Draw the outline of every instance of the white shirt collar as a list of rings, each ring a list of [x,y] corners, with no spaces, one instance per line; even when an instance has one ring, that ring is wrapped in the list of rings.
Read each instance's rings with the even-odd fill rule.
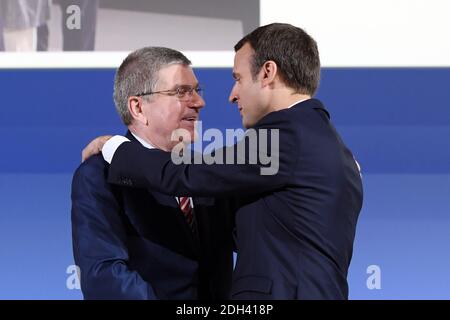
[[[299,103],[303,102],[312,98],[305,98],[307,99],[302,99],[295,102],[286,108],[288,109]]]
[[[149,149],[154,149],[156,148],[149,143],[132,132],[130,131],[133,136],[145,147]],[[194,205],[192,197],[190,197],[190,203],[192,208],[194,208]],[[178,204],[180,203],[180,201],[179,197],[175,197]]]
[[[149,149],[154,149],[155,147],[151,145],[151,144],[147,142],[143,139],[138,136],[132,132],[130,133],[145,147]]]

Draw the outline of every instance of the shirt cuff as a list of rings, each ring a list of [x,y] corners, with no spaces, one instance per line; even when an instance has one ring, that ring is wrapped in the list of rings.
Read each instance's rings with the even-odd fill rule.
[[[115,135],[105,143],[102,149],[102,153],[104,160],[110,164],[115,153],[117,149],[121,144],[125,142],[129,142],[130,140],[125,137],[119,135]]]

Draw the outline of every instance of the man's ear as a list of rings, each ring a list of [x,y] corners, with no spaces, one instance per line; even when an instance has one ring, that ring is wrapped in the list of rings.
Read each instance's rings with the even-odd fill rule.
[[[264,63],[261,69],[262,75],[262,85],[265,86],[273,84],[274,80],[276,79],[277,73],[278,70],[277,65],[274,61],[270,60]]]
[[[128,102],[127,103],[128,109],[134,121],[137,121],[145,125],[149,124],[148,123],[148,118],[144,115],[143,110],[143,98],[134,96],[132,96],[128,98]]]

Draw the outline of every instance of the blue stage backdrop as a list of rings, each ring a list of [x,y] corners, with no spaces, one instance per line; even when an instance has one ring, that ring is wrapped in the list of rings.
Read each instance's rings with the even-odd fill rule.
[[[323,72],[319,96],[330,110],[334,123],[362,166],[365,194],[364,206],[360,217],[349,276],[350,299],[450,299],[450,256],[448,248],[450,241],[450,144],[450,68],[325,68]],[[3,144],[0,162],[0,299],[81,299],[82,295],[74,278],[70,218],[70,189],[72,174],[80,162],[82,148],[94,137],[104,134],[120,134],[126,132],[115,111],[112,98],[114,70],[106,69],[67,70],[0,70],[1,105],[0,110],[0,136]],[[226,102],[233,82],[230,69],[196,69],[198,79],[204,84],[207,106],[202,110],[203,128],[241,128],[240,118],[235,106]]]

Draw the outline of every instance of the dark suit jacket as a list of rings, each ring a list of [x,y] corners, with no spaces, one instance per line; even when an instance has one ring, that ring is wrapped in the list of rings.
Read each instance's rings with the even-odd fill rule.
[[[232,253],[231,223],[228,215],[218,213],[226,208],[220,199],[204,198],[194,199],[194,211],[198,226],[198,236],[194,236],[179,208],[175,197],[146,190],[114,186],[107,183],[108,166],[100,154],[84,162],[75,172],[72,185],[72,224],[73,246],[75,262],[81,269],[81,288],[85,299],[201,299],[212,300],[229,298],[229,290],[231,285]]]
[[[260,175],[261,164],[205,165],[176,165],[171,162],[170,154],[158,151],[149,151],[133,143],[125,143],[120,146],[113,157],[108,180],[116,184],[143,185],[161,192],[170,193],[180,192],[192,195],[209,196],[217,195],[240,196],[242,201],[236,215],[236,222],[238,259],[233,275],[232,298],[240,299],[348,299],[347,274],[351,258],[357,220],[362,204],[362,187],[361,178],[352,154],[343,142],[330,122],[328,113],[319,100],[311,99],[287,109],[268,114],[253,127],[260,132],[264,129],[279,129],[279,172],[275,175]]]

